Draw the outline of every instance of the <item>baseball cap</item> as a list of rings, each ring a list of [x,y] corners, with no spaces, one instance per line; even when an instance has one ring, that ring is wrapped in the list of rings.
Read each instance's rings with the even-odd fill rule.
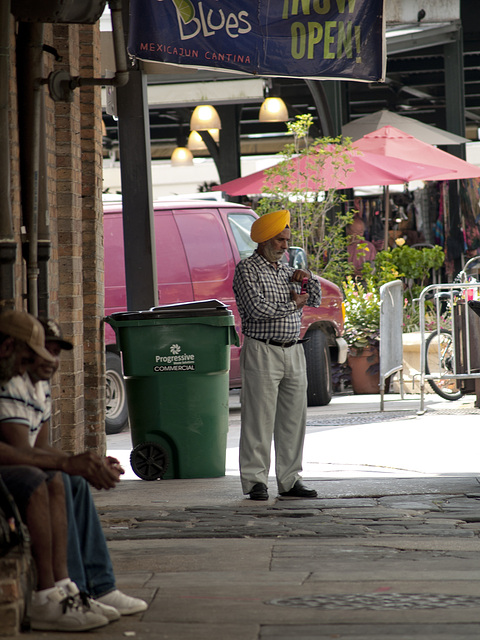
[[[44,329],[40,322],[33,316],[27,312],[8,309],[0,313],[0,332],[22,341],[26,343],[34,352],[50,362],[55,362],[55,358],[45,349],[45,334]]]
[[[68,350],[73,350],[73,344],[63,338],[62,332],[60,327],[57,322],[51,319],[40,319],[40,323],[41,323],[44,329],[45,335],[45,342],[50,342],[55,341],[60,345],[61,349]]]

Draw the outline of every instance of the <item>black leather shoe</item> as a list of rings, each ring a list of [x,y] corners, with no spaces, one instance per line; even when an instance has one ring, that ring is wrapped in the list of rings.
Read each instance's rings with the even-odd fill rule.
[[[266,485],[262,483],[256,483],[252,488],[249,494],[251,500],[255,500],[262,501],[268,500],[268,490]]]
[[[301,480],[297,480],[293,487],[289,491],[280,493],[280,496],[285,497],[311,498],[316,498],[318,494],[316,490],[312,489],[308,489]]]

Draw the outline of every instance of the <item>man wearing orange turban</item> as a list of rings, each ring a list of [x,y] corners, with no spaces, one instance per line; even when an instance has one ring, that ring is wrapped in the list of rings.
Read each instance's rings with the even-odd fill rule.
[[[291,267],[283,261],[290,237],[290,214],[287,209],[263,215],[254,222],[251,229],[251,239],[258,244],[257,251],[236,266],[233,287],[241,319],[244,338],[241,354],[242,387],[240,453],[240,471],[243,492],[255,500],[268,500],[268,482],[272,436],[275,444],[275,469],[278,490],[281,496],[309,498],[317,497],[317,492],[304,486],[300,477],[306,426],[307,386],[305,355],[300,336],[302,310],[305,305],[319,307],[321,299],[320,282],[311,272]],[[307,281],[306,292],[302,293],[300,282]]]
[[[252,225],[250,234],[253,241],[257,243],[262,243],[269,240],[282,232],[285,228],[290,226],[290,212],[287,210],[281,210],[266,214],[257,219]]]

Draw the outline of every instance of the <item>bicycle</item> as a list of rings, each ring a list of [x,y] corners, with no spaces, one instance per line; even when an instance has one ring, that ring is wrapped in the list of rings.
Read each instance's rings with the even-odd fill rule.
[[[438,378],[428,379],[428,383],[434,392],[444,399],[451,401],[459,400],[465,393],[458,385],[456,379],[442,377],[445,373],[454,374],[454,342],[451,329],[440,327],[430,333],[425,343],[425,374],[430,375],[438,374]],[[461,295],[461,290],[451,290],[447,292],[441,292],[435,295],[439,311],[440,321],[449,321],[451,317],[451,306]],[[476,256],[468,261],[452,282],[461,284],[479,281],[467,274],[472,265],[480,260],[480,256]]]

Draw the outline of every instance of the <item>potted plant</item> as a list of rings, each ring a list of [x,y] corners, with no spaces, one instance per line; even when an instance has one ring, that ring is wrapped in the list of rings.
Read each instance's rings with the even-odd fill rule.
[[[349,346],[348,361],[351,371],[351,382],[354,394],[379,393],[379,350],[380,328],[380,299],[379,290],[373,278],[368,276],[360,281],[348,276],[344,285],[345,307],[345,328],[344,337]]]

